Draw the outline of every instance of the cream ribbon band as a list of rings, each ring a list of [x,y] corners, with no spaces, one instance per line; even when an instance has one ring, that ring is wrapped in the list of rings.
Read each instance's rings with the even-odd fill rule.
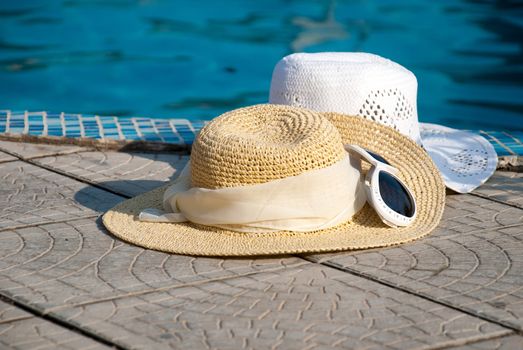
[[[366,196],[360,178],[360,164],[358,159],[350,158],[348,153],[343,159],[328,167],[309,171],[296,176],[276,180],[265,183],[238,187],[214,189],[191,188],[190,164],[186,165],[176,182],[164,192],[164,211],[152,208],[143,210],[139,216],[139,220],[150,222],[191,222],[241,232],[257,232],[292,231],[307,232],[329,228],[347,221],[362,208],[366,201]]]

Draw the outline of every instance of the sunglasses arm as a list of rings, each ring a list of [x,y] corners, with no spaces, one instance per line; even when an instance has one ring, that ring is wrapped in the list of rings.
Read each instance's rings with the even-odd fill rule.
[[[361,159],[364,159],[376,168],[384,170],[397,176],[399,173],[398,169],[388,164],[384,163],[380,161],[375,158],[364,149],[356,145],[345,145],[345,150]]]
[[[397,175],[399,174],[399,170],[396,168],[390,165],[385,164],[381,162],[379,162],[375,165],[375,169],[378,170],[383,170],[392,174]]]

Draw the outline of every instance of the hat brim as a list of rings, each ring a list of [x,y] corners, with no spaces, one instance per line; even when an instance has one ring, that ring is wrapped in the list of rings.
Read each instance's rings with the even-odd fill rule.
[[[167,185],[125,201],[117,205],[103,216],[103,223],[110,232],[125,241],[147,248],[179,254],[207,256],[243,256],[322,252],[371,248],[395,245],[411,241],[429,234],[438,225],[443,212],[445,196],[445,186],[434,164],[426,152],[411,140],[388,127],[357,117],[351,117],[334,113],[323,113],[339,130],[344,143],[359,145],[381,155],[400,171],[400,176],[412,191],[417,203],[417,218],[409,227],[395,228],[386,226],[368,204],[348,222],[326,230],[306,232],[242,233],[190,223],[154,223],[138,221],[137,217],[140,211],[146,208],[161,208],[163,193]]]
[[[420,132],[423,145],[441,173],[446,186],[451,189],[459,193],[469,193],[487,181],[496,170],[498,160],[496,151],[490,142],[483,137],[466,131],[449,128],[438,124],[420,123]]]

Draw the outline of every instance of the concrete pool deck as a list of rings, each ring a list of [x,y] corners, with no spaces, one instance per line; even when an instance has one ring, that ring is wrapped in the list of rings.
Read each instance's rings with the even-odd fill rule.
[[[498,171],[484,186],[468,195],[448,195],[444,218],[436,231],[428,237],[409,244],[389,248],[326,254],[311,254],[271,257],[223,259],[172,255],[135,247],[112,237],[100,224],[100,215],[115,204],[173,179],[188,159],[187,154],[102,151],[75,145],[50,145],[0,141],[0,177],[2,181],[0,207],[0,348],[29,349],[170,349],[305,349],[354,348],[377,349],[520,349],[523,345],[523,173]]]

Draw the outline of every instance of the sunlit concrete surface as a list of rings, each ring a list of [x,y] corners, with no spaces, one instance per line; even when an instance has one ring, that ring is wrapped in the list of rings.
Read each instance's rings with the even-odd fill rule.
[[[224,349],[441,349],[517,349],[523,347],[523,181],[521,173],[498,171],[487,184],[468,195],[449,194],[443,220],[432,235],[412,243],[389,248],[326,254],[228,259],[173,255],[141,248],[123,242],[110,235],[101,224],[100,215],[115,204],[174,179],[188,160],[187,155],[177,153],[100,151],[75,145],[45,145],[2,141],[0,147],[0,348],[29,349]]]

